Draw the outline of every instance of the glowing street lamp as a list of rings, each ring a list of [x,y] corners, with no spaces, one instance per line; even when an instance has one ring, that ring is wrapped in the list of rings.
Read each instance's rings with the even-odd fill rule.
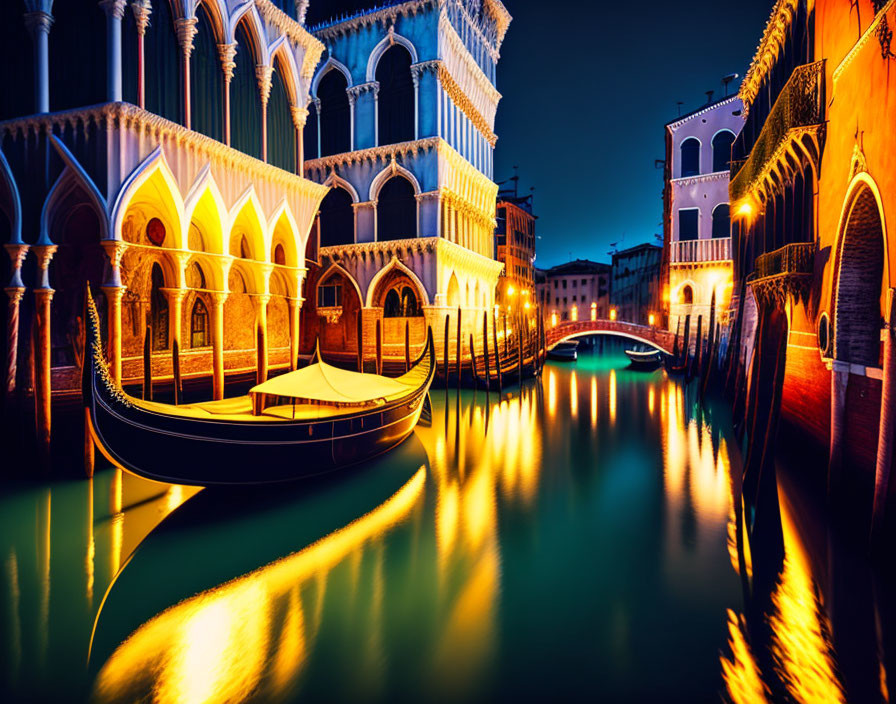
[[[652,312],[648,317],[648,321],[650,326],[654,326],[655,322],[655,316]]]
[[[617,311],[615,308],[611,308],[609,313],[611,321],[615,321],[617,318]]]
[[[551,317],[551,328],[556,327],[557,323],[557,314],[556,312],[552,312]]]
[[[571,310],[571,320],[573,321],[577,321],[578,319],[578,315],[577,306],[574,305]]]

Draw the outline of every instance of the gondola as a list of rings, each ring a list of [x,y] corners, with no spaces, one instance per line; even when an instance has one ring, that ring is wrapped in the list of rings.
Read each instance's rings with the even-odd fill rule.
[[[562,342],[547,350],[547,358],[557,361],[577,361],[577,353],[578,341],[574,340]]]
[[[425,349],[406,374],[395,379],[337,369],[322,361],[318,351],[316,364],[273,378],[251,389],[248,396],[177,406],[132,398],[111,378],[102,349],[98,314],[88,292],[86,350],[82,381],[82,391],[91,433],[98,448],[114,464],[137,475],[156,481],[199,486],[263,484],[296,480],[356,464],[398,445],[411,434],[428,402],[428,392],[436,370],[433,336],[430,328]]]
[[[652,370],[657,368],[662,362],[662,353],[658,350],[654,349],[645,351],[631,350],[624,351],[630,360],[630,368],[641,370]]]

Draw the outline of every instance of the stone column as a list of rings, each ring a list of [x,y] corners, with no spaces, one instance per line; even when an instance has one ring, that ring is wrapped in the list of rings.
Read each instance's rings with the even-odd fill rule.
[[[257,365],[256,383],[260,384],[267,380],[268,370],[268,346],[267,323],[267,305],[271,297],[269,293],[252,295],[252,300],[255,307],[256,317],[256,343]]]
[[[267,108],[270,96],[272,85],[272,79],[273,67],[265,65],[256,65],[256,77],[258,82],[262,107],[261,122],[262,144],[262,161],[267,162]]]
[[[25,291],[25,287],[21,277],[21,268],[28,251],[28,245],[22,244],[7,244],[6,248],[11,260],[13,271],[9,284],[5,289],[8,298],[7,325],[7,355],[4,375],[5,379],[4,388],[7,399],[12,396],[16,387],[20,305]]]
[[[307,109],[296,106],[291,106],[291,113],[294,125],[296,129],[296,175],[303,175],[304,161],[304,142],[303,131],[309,114]]]
[[[297,359],[299,350],[300,334],[300,315],[302,298],[287,298],[289,310],[290,342],[290,370],[295,370],[297,367]]]
[[[419,139],[419,92],[420,72],[412,66],[411,72],[414,90],[414,139],[415,141]]]
[[[350,140],[349,151],[355,151],[355,109],[357,96],[357,92],[353,91],[350,86],[346,91],[350,109]]]
[[[52,14],[52,0],[26,0],[25,24],[33,40],[33,52],[35,85],[35,112],[40,113],[49,112],[49,91],[48,36],[54,20]]]
[[[224,395],[224,305],[229,293],[222,291],[211,292],[212,305],[211,310],[212,341],[213,347],[213,394],[214,400],[223,399]]]
[[[317,150],[316,155],[319,159],[321,155],[321,121],[320,117],[321,109],[321,103],[320,99],[315,99],[313,100],[315,107],[315,116],[317,127],[316,133],[317,141]]]
[[[164,288],[160,290],[166,297],[169,307],[169,333],[172,346],[174,341],[177,340],[179,348],[183,348],[182,334],[183,306],[183,301],[187,292],[185,289],[177,288]]]
[[[107,353],[111,375],[116,382],[121,383],[121,364],[122,356],[121,349],[122,335],[121,304],[126,288],[122,285],[120,273],[120,264],[127,245],[123,241],[103,241],[102,245],[110,263],[110,273],[109,278],[102,287],[107,299],[107,324],[108,330]]]
[[[122,98],[122,29],[121,22],[124,15],[126,0],[100,0],[99,4],[105,12],[106,16],[107,38],[107,100],[111,102],[120,102]]]
[[[35,301],[35,329],[33,341],[34,349],[34,394],[36,433],[42,469],[48,470],[50,465],[51,415],[52,388],[51,379],[51,302],[55,291],[49,287],[49,279],[48,270],[50,262],[57,248],[55,245],[35,245],[34,250],[38,259],[39,273],[39,286],[34,289]]]
[[[183,103],[184,107],[183,124],[186,128],[191,129],[191,94],[190,71],[190,57],[194,48],[193,40],[198,30],[196,26],[198,19],[194,17],[188,18],[179,18],[175,20],[175,25],[178,41],[181,47],[182,55],[181,68],[183,79]]]
[[[146,29],[149,24],[150,17],[152,10],[150,0],[132,0],[131,5],[131,9],[134,14],[137,32],[138,50],[138,106],[145,109],[145,54],[144,50]]]
[[[231,131],[230,88],[234,74],[235,64],[235,58],[237,47],[235,43],[228,44],[218,44],[217,47],[224,77],[223,101],[224,111],[224,139],[227,146],[231,145]]]

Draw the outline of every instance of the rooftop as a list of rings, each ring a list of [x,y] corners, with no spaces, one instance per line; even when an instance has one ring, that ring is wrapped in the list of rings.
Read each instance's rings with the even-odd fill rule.
[[[610,265],[585,259],[576,259],[576,260],[555,266],[543,271],[546,277],[570,275],[607,273],[610,269]]]

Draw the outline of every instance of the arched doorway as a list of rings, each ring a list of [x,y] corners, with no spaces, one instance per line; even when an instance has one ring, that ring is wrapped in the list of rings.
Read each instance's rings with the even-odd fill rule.
[[[834,355],[836,359],[870,367],[878,367],[880,362],[881,298],[884,269],[884,244],[883,225],[877,201],[870,187],[862,183],[854,193],[848,206],[839,246],[834,322]]]
[[[423,309],[424,301],[416,284],[408,274],[399,268],[393,268],[381,278],[377,285],[372,298],[373,307],[382,308],[383,324],[383,343],[389,354],[400,356],[404,354],[405,335],[407,329],[412,350],[419,350],[425,342],[426,322]]]
[[[345,77],[339,70],[331,69],[323,77],[318,85],[317,94],[320,112],[319,126],[320,157],[348,152],[350,148],[350,132],[351,128],[350,109],[347,91],[348,85]]]
[[[333,352],[355,352],[357,348],[357,319],[362,306],[360,297],[354,284],[341,270],[335,269],[324,275],[317,285],[315,298],[320,332],[319,339],[322,350]]]
[[[377,197],[377,240],[382,241],[417,238],[417,206],[414,186],[408,179],[401,176],[393,176],[381,188]]]

